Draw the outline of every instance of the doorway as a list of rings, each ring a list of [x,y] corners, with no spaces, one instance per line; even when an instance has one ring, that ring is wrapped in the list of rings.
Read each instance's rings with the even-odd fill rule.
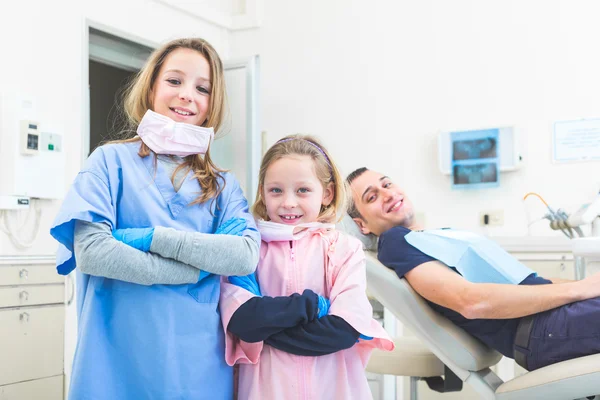
[[[120,133],[125,126],[126,118],[123,112],[122,99],[123,90],[143,65],[153,49],[135,42],[89,27],[89,103],[90,107],[89,130],[89,148],[85,158],[98,146],[110,140],[121,139]]]

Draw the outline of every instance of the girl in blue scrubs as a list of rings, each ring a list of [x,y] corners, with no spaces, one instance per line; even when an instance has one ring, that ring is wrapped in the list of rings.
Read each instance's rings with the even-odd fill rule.
[[[222,123],[225,110],[225,89],[222,63],[212,46],[202,39],[180,39],[168,43],[154,52],[129,88],[125,100],[125,112],[130,120],[129,139],[101,146],[92,153],[71,187],[51,230],[52,236],[60,242],[57,258],[58,273],[67,274],[77,267],[78,342],[74,359],[69,398],[77,399],[232,399],[233,376],[224,359],[224,336],[218,307],[220,275],[245,275],[253,271],[257,263],[260,238],[239,185],[232,175],[216,167],[209,157],[209,145]],[[132,246],[115,239],[112,231],[127,232],[127,228],[140,228],[132,240],[139,246]],[[231,228],[231,220],[243,222],[236,236]],[[179,234],[183,246],[172,245]],[[194,248],[193,252],[181,252],[182,248]]]

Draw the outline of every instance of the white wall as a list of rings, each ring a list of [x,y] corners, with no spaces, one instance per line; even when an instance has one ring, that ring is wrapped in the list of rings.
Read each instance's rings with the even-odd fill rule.
[[[554,165],[551,160],[551,129],[553,121],[600,117],[600,55],[595,49],[600,32],[596,17],[600,11],[600,5],[594,0],[569,2],[554,0],[453,1],[437,0],[406,1],[308,0],[301,2],[287,0],[265,0],[263,26],[258,30],[232,33],[231,56],[238,57],[256,53],[261,55],[262,129],[267,130],[269,145],[285,134],[300,132],[316,134],[322,138],[345,173],[364,165],[390,175],[405,188],[425,217],[427,226],[453,226],[482,231],[478,224],[480,211],[504,209],[505,225],[484,232],[496,236],[519,236],[528,234],[527,219],[540,218],[545,211],[537,199],[529,198],[525,207],[521,199],[528,191],[538,191],[552,206],[572,209],[591,198],[600,186],[600,162]],[[452,191],[449,178],[440,174],[437,163],[436,138],[440,130],[468,129],[514,124],[520,132],[525,165],[519,172],[502,173],[500,188],[478,191]],[[532,225],[531,232],[540,235],[561,235],[549,230],[545,221]]]

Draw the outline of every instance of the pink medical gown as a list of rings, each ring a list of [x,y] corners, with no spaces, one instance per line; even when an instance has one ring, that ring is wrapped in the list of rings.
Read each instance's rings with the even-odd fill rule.
[[[372,350],[376,348],[391,351],[395,346],[381,325],[372,318],[372,308],[366,295],[365,257],[359,240],[335,231],[315,231],[297,240],[285,241],[262,242],[260,261],[256,272],[262,294],[266,296],[287,296],[309,289],[331,300],[329,314],[341,317],[360,333],[374,338],[367,341],[361,340],[351,348],[324,356],[314,357],[293,355],[274,348],[262,342],[247,343],[226,330],[234,311],[255,295],[242,288],[231,284],[224,277],[221,284],[220,306],[223,326],[226,332],[226,361],[229,365],[240,364],[238,398],[242,400],[307,399],[361,399],[372,399],[365,373],[365,368]]]

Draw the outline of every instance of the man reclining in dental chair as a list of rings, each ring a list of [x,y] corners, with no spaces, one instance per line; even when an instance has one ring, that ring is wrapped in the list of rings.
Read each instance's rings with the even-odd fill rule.
[[[386,175],[360,167],[346,178],[352,195],[349,213],[363,234],[378,235],[378,260],[395,271],[399,278],[405,278],[415,291],[425,298],[431,307],[473,336],[530,371],[555,363],[600,352],[600,273],[578,281],[551,280],[539,276],[487,238],[469,232],[449,229],[424,230],[415,222],[413,205],[403,191]]]

